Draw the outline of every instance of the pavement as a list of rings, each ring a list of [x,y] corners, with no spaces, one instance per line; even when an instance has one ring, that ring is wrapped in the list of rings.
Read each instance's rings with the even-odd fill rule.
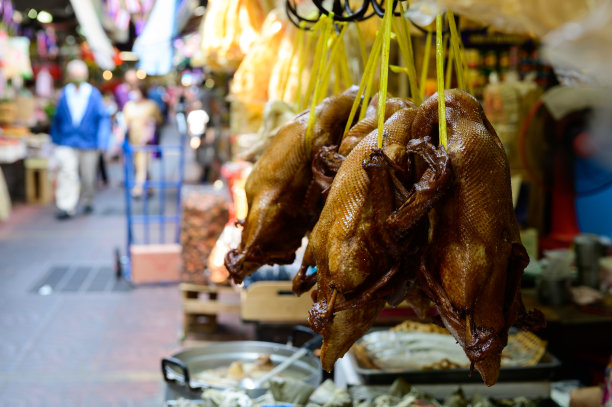
[[[62,221],[56,219],[54,206],[16,205],[8,220],[0,226],[0,407],[111,406],[163,406],[165,386],[160,374],[160,359],[183,349],[181,341],[182,318],[180,293],[177,285],[149,285],[132,287],[114,278],[114,252],[118,248],[125,254],[126,224],[124,191],[121,182],[122,165],[119,161],[110,164],[110,185],[99,190],[94,202],[94,213]],[[238,329],[238,335],[248,335],[248,330]],[[165,128],[166,132],[176,135],[174,128]],[[241,324],[234,319],[227,324]]]

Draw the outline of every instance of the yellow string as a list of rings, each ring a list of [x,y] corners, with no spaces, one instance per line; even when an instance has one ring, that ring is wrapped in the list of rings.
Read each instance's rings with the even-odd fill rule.
[[[386,96],[388,81],[388,71],[390,47],[391,27],[391,18],[393,14],[392,0],[385,0],[385,14],[383,20],[383,27],[384,31],[382,45],[381,62],[379,88],[378,105],[378,134],[377,147],[382,149],[383,141],[383,129],[385,113]]]
[[[378,53],[380,52],[382,37],[379,32],[376,37],[366,64],[364,73],[360,82],[359,88],[346,124],[345,129],[343,134],[346,135],[350,129],[352,123],[355,117],[357,110],[361,103],[361,98],[368,83],[373,76],[376,61],[378,60]],[[365,106],[362,110],[363,114],[365,114]],[[367,101],[363,102],[367,104]]]
[[[444,88],[444,55],[443,46],[442,23],[442,16],[440,13],[436,18],[436,56],[437,78],[438,102],[439,136],[440,145],[442,145],[447,149],[447,135],[445,111]]]
[[[281,99],[285,101],[285,96],[291,73],[295,56],[298,48],[302,41],[303,32],[300,28],[297,33],[296,42],[299,46],[293,46],[290,58],[289,57],[289,62],[286,68],[283,73],[282,78],[282,84],[281,88],[282,90],[281,95]]]
[[[357,36],[358,44],[364,68],[364,71],[367,61],[367,53],[365,43],[363,37],[363,35],[359,27],[359,23],[355,23],[354,27],[355,27],[357,34]]]
[[[300,52],[299,56],[298,75],[298,84],[296,92],[296,101],[299,100],[298,107],[299,111],[303,110],[304,99],[304,95],[302,93],[302,77],[306,59],[307,50],[309,49],[312,42],[313,35],[309,32],[305,37],[303,34],[305,30],[305,22],[300,22],[300,31],[302,34],[302,39]]]
[[[448,58],[447,62],[445,80],[445,87],[447,88],[451,88],[452,71],[454,55],[453,48],[451,45],[446,42],[450,42],[450,38],[447,38],[447,41],[444,41],[445,47],[445,54],[448,54]]]
[[[345,48],[344,37],[340,43],[340,49],[337,56],[338,62],[340,67],[340,71],[344,85],[344,88],[349,88],[352,84],[350,72],[348,64],[348,56],[346,52],[346,46]],[[348,28],[348,23],[347,26]]]
[[[323,75],[325,81],[329,82],[329,77],[331,72],[332,66],[337,66],[337,63],[335,63],[336,58],[340,53],[340,48],[343,43],[343,37],[346,31],[347,27],[347,23],[342,23],[343,26],[339,34],[335,35],[332,41],[329,60],[330,62],[325,68]],[[339,79],[338,77],[334,85],[339,84]],[[331,25],[333,29],[333,21]]]
[[[447,14],[450,31],[450,39],[451,45],[455,59],[456,64],[457,84],[458,88],[465,91],[465,79],[463,66],[462,59],[462,54],[460,50],[460,38],[458,34],[455,22],[453,13],[449,10]]]
[[[375,56],[375,62],[372,67],[370,75],[366,78],[367,82],[365,87],[363,101],[363,107],[360,112],[358,120],[361,121],[365,116],[366,112],[374,87],[374,82],[377,65],[376,65],[381,47],[382,41],[377,48]]]
[[[315,59],[315,65],[319,64],[315,74],[312,76],[318,76],[317,81],[317,85],[314,91],[310,106],[309,117],[305,137],[305,145],[307,157],[310,157],[312,148],[311,144],[313,128],[315,119],[315,108],[324,95],[323,88],[327,89],[328,80],[326,81],[325,75],[318,75],[318,73],[323,72],[327,57],[327,49],[330,35],[334,25],[333,22],[333,13],[330,12],[329,17],[323,16],[320,21],[324,21],[321,29],[323,33],[320,38],[318,53],[318,59]]]
[[[425,97],[426,83],[428,74],[430,54],[431,52],[431,48],[432,32],[428,31],[426,38],[425,48],[421,73],[421,83],[420,94],[421,102]]]
[[[403,30],[401,37],[405,38],[407,49],[407,55],[404,59],[408,69],[408,73],[410,88],[410,93],[413,100],[418,106],[422,103],[422,99],[420,95],[420,91],[417,82],[417,76],[415,64],[414,51],[412,47],[412,43],[409,25],[406,18],[400,17],[401,22],[400,26]],[[399,4],[401,15],[403,16],[405,12],[402,2],[400,0]]]
[[[301,111],[305,109],[312,97],[319,72],[318,69],[320,66],[320,61],[323,57],[323,44],[324,36],[323,34],[325,31],[322,24],[327,21],[327,17],[324,14],[319,21],[313,26],[313,32],[315,32],[315,27],[321,31],[318,38],[311,72],[307,86],[306,93],[304,98],[303,103],[299,110]],[[320,25],[316,27],[318,23]]]

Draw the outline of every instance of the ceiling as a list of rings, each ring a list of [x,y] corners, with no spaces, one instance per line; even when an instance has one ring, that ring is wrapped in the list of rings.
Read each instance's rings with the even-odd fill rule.
[[[39,11],[41,10],[45,10],[51,13],[55,17],[67,17],[73,14],[72,9],[70,5],[70,0],[18,0],[13,2],[14,6],[17,10],[26,11],[33,8]]]

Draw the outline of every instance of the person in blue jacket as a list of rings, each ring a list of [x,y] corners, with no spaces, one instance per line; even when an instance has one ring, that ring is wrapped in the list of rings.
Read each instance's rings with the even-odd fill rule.
[[[95,193],[98,158],[101,150],[105,150],[110,140],[111,130],[111,122],[101,94],[97,89],[87,82],[88,76],[88,68],[82,60],[73,60],[68,63],[66,70],[68,83],[61,91],[55,115],[51,127],[51,137],[55,147],[54,152],[58,167],[56,187],[56,205],[58,209],[57,218],[62,219],[67,219],[75,215],[80,201],[83,212],[87,214],[93,212],[93,201]]]

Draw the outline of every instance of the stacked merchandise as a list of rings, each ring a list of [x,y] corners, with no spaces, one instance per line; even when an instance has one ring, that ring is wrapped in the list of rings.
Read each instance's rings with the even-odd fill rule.
[[[181,239],[183,268],[181,274],[181,281],[198,284],[209,284],[209,273],[204,271],[207,267],[209,257],[229,218],[228,201],[221,195],[191,191],[184,199],[181,229]]]

